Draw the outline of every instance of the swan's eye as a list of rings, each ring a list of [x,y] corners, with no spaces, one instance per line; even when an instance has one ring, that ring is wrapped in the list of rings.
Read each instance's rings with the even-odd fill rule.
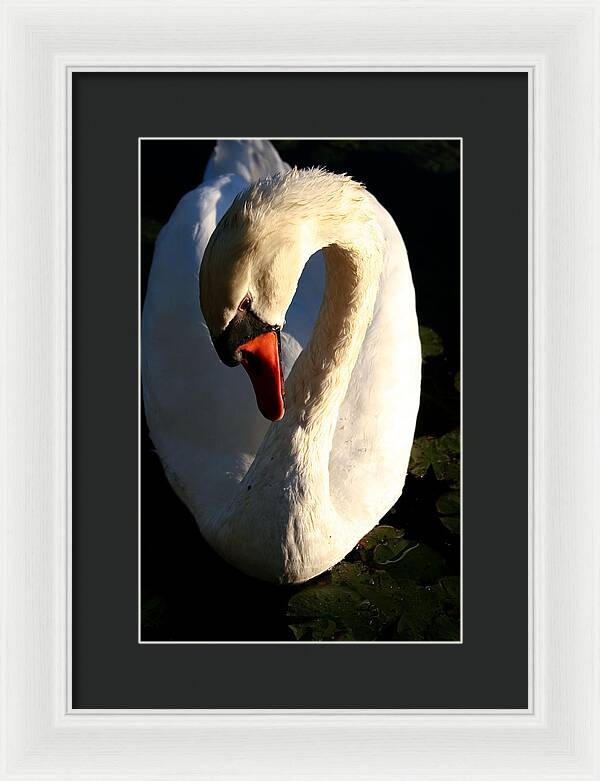
[[[249,295],[248,295],[244,297],[244,298],[240,303],[238,307],[239,310],[244,311],[248,310],[250,307],[251,303],[251,299]]]

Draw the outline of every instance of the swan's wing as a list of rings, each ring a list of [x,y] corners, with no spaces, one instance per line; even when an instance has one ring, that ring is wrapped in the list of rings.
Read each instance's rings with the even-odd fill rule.
[[[217,357],[199,306],[199,269],[204,249],[217,223],[235,197],[248,184],[240,176],[228,175],[207,182],[185,196],[157,238],[142,318],[142,366],[144,401],[150,435],[173,487],[200,520],[224,502],[251,462],[268,424],[258,411],[248,378],[241,368],[232,369],[223,365]]]
[[[243,178],[248,185],[257,179],[279,173],[284,173],[290,170],[290,166],[282,160],[272,144],[268,140],[252,139],[248,140],[218,140],[205,170],[204,180],[207,181],[222,175],[235,174]]]
[[[384,515],[397,500],[403,487],[413,440],[415,423],[420,400],[421,354],[413,284],[405,246],[397,226],[387,211],[373,198],[386,241],[385,261],[373,317],[352,375],[348,391],[340,410],[330,458],[330,485],[333,501],[342,517],[361,526],[363,534]]]
[[[250,177],[289,169],[269,142],[219,141],[207,168],[207,177],[201,186],[184,196],[157,238],[142,318],[142,368],[145,411],[151,437],[171,484],[199,521],[205,521],[230,497],[252,461],[269,424],[259,413],[250,382],[241,368],[233,369],[224,366],[217,357],[199,306],[199,268],[206,245],[217,224],[238,193],[247,187]],[[286,377],[302,348],[307,344],[315,321],[323,292],[323,259],[318,252],[306,266],[290,309],[282,338],[282,368]],[[230,166],[238,172],[220,173]]]

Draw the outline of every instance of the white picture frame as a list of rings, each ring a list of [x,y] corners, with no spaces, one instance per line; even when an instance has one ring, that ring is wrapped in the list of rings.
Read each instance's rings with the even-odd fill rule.
[[[598,756],[599,714],[599,539],[597,531],[599,431],[598,284],[600,7],[598,1],[464,2],[449,0],[398,2],[251,2],[125,2],[3,1],[2,180],[1,200],[3,327],[0,432],[3,545],[1,779],[89,778],[274,779],[382,779],[600,779]],[[530,75],[529,382],[530,550],[530,708],[519,711],[74,711],[70,706],[69,608],[70,432],[70,81],[72,72],[84,70],[289,70],[524,71]]]

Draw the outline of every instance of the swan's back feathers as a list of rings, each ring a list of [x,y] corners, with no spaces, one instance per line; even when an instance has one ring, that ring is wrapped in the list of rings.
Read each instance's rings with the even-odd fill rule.
[[[290,166],[282,161],[278,153],[269,141],[257,139],[250,140],[218,140],[205,170],[204,181],[208,181],[222,175],[235,174],[243,178],[248,185],[260,178],[268,177],[278,173],[284,173],[290,170]]]

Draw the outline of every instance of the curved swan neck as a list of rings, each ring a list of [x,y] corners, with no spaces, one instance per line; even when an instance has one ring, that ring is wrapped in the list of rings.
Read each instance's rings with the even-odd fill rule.
[[[326,284],[319,314],[310,342],[298,359],[287,381],[286,394],[287,416],[316,435],[316,428],[326,428],[320,433],[332,438],[340,406],[346,394],[351,375],[372,317],[383,263],[383,234],[374,214],[368,193],[355,185],[350,198],[342,190],[341,197],[332,203],[326,211],[312,213],[304,232],[314,236],[315,244],[308,254],[321,248],[324,252],[326,271]]]
[[[273,270],[280,289],[286,289],[283,313],[288,307],[307,259],[320,248],[325,252],[326,284],[320,311],[309,344],[299,356],[286,382],[286,410],[283,420],[270,426],[250,467],[229,504],[211,521],[215,546],[225,553],[235,547],[237,566],[247,571],[261,570],[267,579],[291,581],[303,580],[328,567],[338,555],[338,547],[350,549],[353,529],[339,519],[330,495],[329,462],[338,416],[373,313],[383,264],[384,236],[367,191],[347,177],[311,171],[288,174],[280,183],[285,192],[275,192],[253,226],[255,234],[262,234],[262,241],[256,243],[256,257],[276,257],[278,261]],[[266,570],[265,546],[272,550],[273,561]],[[262,531],[258,539],[255,533],[257,523]]]
[[[351,375],[372,317],[381,268],[381,254],[378,247],[357,247],[333,243],[324,248],[326,271],[326,284],[318,319],[309,344],[299,357],[288,379],[286,389],[286,414],[316,435],[316,429],[326,427],[328,435],[332,436],[340,406],[346,394]]]
[[[375,216],[368,193],[346,177],[328,175],[336,186],[340,197],[327,201],[327,208],[311,208],[297,232],[302,239],[294,246],[288,245],[289,261],[302,257],[297,273],[298,279],[308,258],[318,249],[323,249],[326,269],[326,283],[319,313],[310,342],[299,356],[287,379],[285,397],[286,410],[283,420],[271,426],[258,450],[251,470],[253,474],[265,468],[268,474],[279,468],[282,475],[294,473],[300,496],[305,490],[321,502],[329,503],[329,459],[340,408],[347,392],[351,376],[372,318],[383,264],[384,237],[381,227]],[[343,189],[348,180],[352,185],[351,198]],[[320,192],[315,191],[315,202],[319,202]],[[306,245],[306,237],[311,237],[313,244]]]

